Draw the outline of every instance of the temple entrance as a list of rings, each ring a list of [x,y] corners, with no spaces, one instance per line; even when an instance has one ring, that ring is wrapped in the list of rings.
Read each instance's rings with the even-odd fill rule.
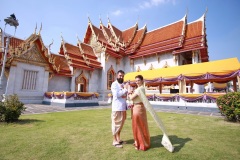
[[[76,79],[75,88],[75,92],[87,92],[87,80],[83,73],[79,75]]]

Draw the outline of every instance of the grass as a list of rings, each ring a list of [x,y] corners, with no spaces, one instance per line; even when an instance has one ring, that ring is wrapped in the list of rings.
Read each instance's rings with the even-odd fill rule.
[[[182,160],[207,160],[211,159],[224,160],[228,160],[240,159],[240,123],[230,123],[225,121],[221,118],[215,117],[181,114],[167,113],[158,113],[168,130],[170,139],[175,147],[175,153],[168,152],[161,144],[162,133],[148,113],[148,120],[151,139],[151,148],[146,151],[136,151],[132,145],[133,141],[131,126],[130,111],[128,111],[128,116],[121,135],[123,140],[128,141],[122,149],[116,148],[111,145],[112,141],[111,130],[110,109],[98,109],[96,110],[88,110],[64,112],[30,115],[22,115],[19,122],[9,124],[5,123],[0,123],[0,159],[25,159],[64,160],[69,159],[73,160],[78,159],[84,160],[101,159],[105,160],[108,159],[114,160],[115,159],[143,159]]]

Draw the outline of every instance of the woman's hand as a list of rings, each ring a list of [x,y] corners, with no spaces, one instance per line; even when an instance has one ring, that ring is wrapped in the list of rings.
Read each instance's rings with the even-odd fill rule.
[[[127,83],[124,85],[124,89],[128,89],[129,85],[129,83]]]

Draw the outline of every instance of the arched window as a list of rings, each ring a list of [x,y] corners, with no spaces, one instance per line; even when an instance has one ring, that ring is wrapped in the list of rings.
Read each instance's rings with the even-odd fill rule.
[[[110,90],[111,88],[111,84],[114,82],[115,78],[115,73],[112,66],[111,66],[107,73],[107,89]]]
[[[87,79],[83,73],[83,71],[76,79],[75,87],[75,91],[78,92],[87,92]]]

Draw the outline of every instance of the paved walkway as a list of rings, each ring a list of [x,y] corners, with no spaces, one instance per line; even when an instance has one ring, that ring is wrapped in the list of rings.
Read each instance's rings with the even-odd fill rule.
[[[56,106],[47,105],[39,104],[25,104],[26,109],[23,114],[40,114],[44,113],[59,112],[71,111],[82,110],[96,109],[100,109],[111,108],[111,106],[98,106],[80,107],[67,107],[67,108]],[[213,112],[209,112],[191,111],[185,110],[167,109],[161,109],[154,107],[157,112],[166,112],[182,114],[189,114],[198,115],[211,116],[222,117],[220,113]]]

